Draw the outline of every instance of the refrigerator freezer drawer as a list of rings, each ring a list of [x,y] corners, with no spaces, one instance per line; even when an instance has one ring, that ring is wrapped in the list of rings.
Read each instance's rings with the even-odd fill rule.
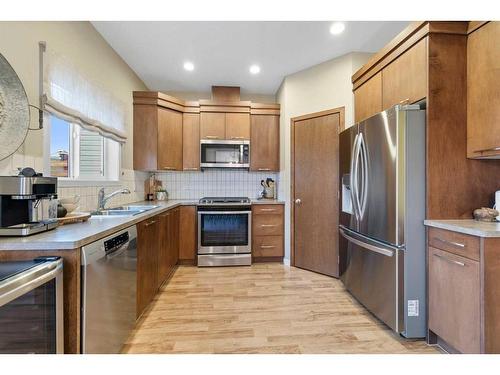
[[[404,251],[386,246],[380,246],[372,241],[366,241],[347,230],[340,229],[340,233],[348,242],[346,266],[345,271],[341,277],[347,290],[372,313],[396,332],[401,333],[404,325],[402,321],[403,303],[401,296],[401,289],[403,284],[401,268],[403,263]]]

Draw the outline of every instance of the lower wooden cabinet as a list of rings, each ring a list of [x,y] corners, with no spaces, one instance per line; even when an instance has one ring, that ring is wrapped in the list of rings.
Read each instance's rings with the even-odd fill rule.
[[[479,262],[444,251],[429,247],[429,268],[428,272],[429,282],[429,329],[453,347],[463,353],[480,353],[480,289]]]
[[[498,302],[500,298],[500,238],[478,237],[452,231],[435,228],[428,228],[428,314],[429,342],[440,344],[449,350],[464,353],[500,353],[500,306]]]
[[[181,206],[179,213],[180,217],[179,222],[179,264],[196,264],[197,244],[197,215],[196,206]]]
[[[158,265],[157,288],[159,288],[172,274],[178,261],[179,241],[179,208],[175,208],[159,215],[159,238],[158,261]]]
[[[282,261],[284,254],[284,209],[283,205],[277,204],[260,204],[252,206],[252,253],[253,261]]]
[[[160,225],[160,218],[157,216],[141,222],[137,224],[137,306],[136,310],[138,318],[150,302],[156,293],[158,285],[158,263],[159,241],[158,241]]]

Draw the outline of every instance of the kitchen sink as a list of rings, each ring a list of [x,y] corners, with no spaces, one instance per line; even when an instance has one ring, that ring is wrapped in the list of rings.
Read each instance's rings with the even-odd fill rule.
[[[150,210],[159,207],[154,205],[127,205],[113,208],[100,210],[92,212],[91,213],[92,216],[99,216],[106,217],[113,216],[111,217],[118,216],[131,216],[139,214]]]

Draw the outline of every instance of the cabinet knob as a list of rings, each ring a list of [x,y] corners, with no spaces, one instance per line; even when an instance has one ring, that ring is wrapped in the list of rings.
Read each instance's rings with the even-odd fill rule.
[[[295,199],[295,204],[300,205],[302,203],[300,198],[296,198],[298,199]]]

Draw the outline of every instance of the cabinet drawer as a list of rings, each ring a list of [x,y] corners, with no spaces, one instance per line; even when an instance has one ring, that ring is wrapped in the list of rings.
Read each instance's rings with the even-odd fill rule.
[[[254,257],[284,257],[283,236],[254,236],[252,246],[252,252]]]
[[[429,228],[428,234],[429,238],[429,246],[443,250],[478,261],[479,261],[480,257],[479,253],[480,243],[479,237],[472,236],[451,231],[434,228]]]
[[[258,214],[276,214],[283,215],[284,209],[283,205],[279,204],[271,204],[267,205],[260,204],[252,206],[252,210],[253,214],[257,215]]]
[[[264,235],[276,235],[280,236],[283,235],[283,215],[269,214],[267,215],[253,215],[252,219],[253,221],[253,233],[255,236]]]
[[[480,293],[479,262],[431,247],[429,247],[429,268],[428,272],[429,278],[429,329],[431,330],[456,349],[463,353],[479,353],[480,349]]]

